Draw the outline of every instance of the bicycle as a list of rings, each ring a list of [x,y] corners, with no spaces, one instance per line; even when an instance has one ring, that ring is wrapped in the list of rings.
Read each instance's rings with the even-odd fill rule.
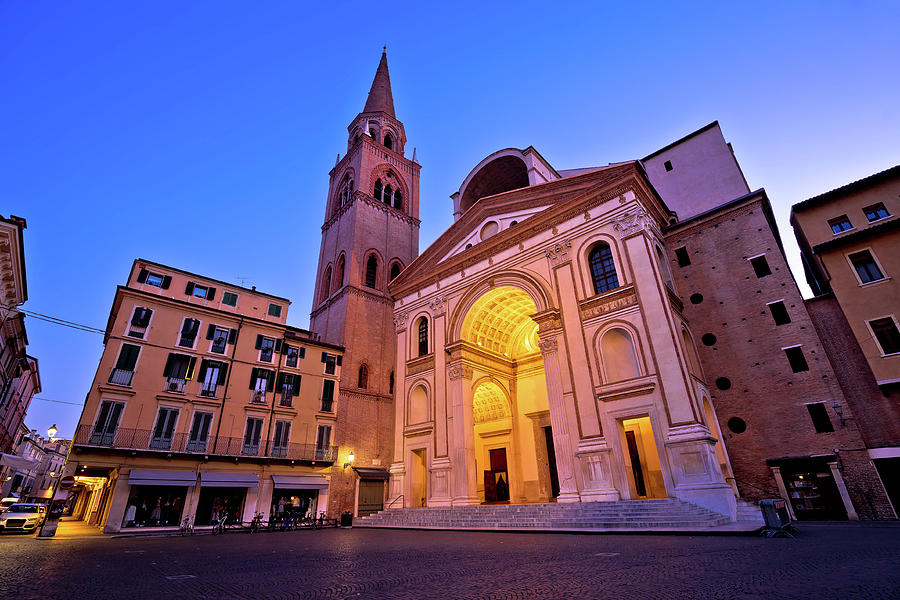
[[[227,520],[227,513],[223,513],[213,520],[212,535],[220,534],[224,533],[226,520]]]
[[[254,516],[250,523],[249,529],[250,533],[255,533],[259,531],[262,525],[263,513],[257,512]]]
[[[193,517],[189,515],[183,519],[179,530],[181,535],[184,536],[188,534],[194,535],[194,528]]]

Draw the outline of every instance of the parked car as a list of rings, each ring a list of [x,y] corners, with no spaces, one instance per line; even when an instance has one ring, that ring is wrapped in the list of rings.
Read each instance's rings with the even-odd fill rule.
[[[2,512],[12,505],[20,502],[20,499],[16,497],[7,497],[0,500],[0,512]]]
[[[46,513],[46,508],[43,504],[27,503],[17,503],[12,505],[0,514],[0,531],[5,532],[11,531],[32,532],[43,523]]]

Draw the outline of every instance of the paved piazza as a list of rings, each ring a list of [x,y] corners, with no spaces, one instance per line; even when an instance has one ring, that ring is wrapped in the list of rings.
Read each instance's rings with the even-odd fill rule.
[[[99,538],[43,541],[26,536],[0,536],[0,597],[7,598],[498,598],[713,598],[717,599],[782,598],[900,598],[900,527],[888,525],[804,525],[801,537],[792,540],[733,537],[463,533],[353,529],[165,538]]]

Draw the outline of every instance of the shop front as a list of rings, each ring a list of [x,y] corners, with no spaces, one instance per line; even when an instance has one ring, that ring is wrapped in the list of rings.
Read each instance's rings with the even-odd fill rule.
[[[320,505],[323,511],[327,505],[328,480],[322,476],[302,476],[272,475],[273,489],[270,514],[278,516],[290,514],[295,518],[312,518],[317,516]]]
[[[256,473],[218,472],[200,472],[200,492],[196,510],[195,525],[199,526],[210,525],[224,514],[227,523],[239,523],[253,519],[252,513],[256,508],[255,503],[259,480]]]
[[[196,484],[196,473],[192,471],[174,471],[139,469],[133,469],[128,473],[127,480],[129,492],[121,524],[121,528],[162,527],[176,527],[180,525],[188,493]]]
[[[826,520],[845,520],[858,518],[848,495],[835,455],[825,455],[810,457],[797,457],[767,460],[767,464],[771,467],[780,491],[787,502],[794,518],[801,521]]]

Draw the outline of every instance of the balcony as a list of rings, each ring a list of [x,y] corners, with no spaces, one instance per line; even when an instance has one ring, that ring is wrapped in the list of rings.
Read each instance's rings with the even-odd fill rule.
[[[122,369],[117,368],[113,368],[110,374],[108,381],[110,384],[131,387],[134,371]]]
[[[80,425],[77,429],[72,443],[75,447],[187,454],[200,454],[214,456],[272,458],[333,463],[337,456],[337,446],[318,447],[314,444],[291,444],[275,446],[262,441],[258,444],[245,444],[244,437],[210,437],[206,440],[191,440],[188,433],[175,434],[171,438],[155,437],[152,430],[120,428],[112,432],[95,432],[93,425]]]
[[[187,381],[184,379],[169,377],[165,386],[164,390],[168,392],[175,393],[184,394]]]
[[[266,391],[253,391],[250,395],[249,402],[252,404],[259,404],[266,405]]]
[[[211,398],[216,398],[216,393],[217,387],[216,383],[208,383],[204,382],[202,386],[200,392],[200,396]]]

